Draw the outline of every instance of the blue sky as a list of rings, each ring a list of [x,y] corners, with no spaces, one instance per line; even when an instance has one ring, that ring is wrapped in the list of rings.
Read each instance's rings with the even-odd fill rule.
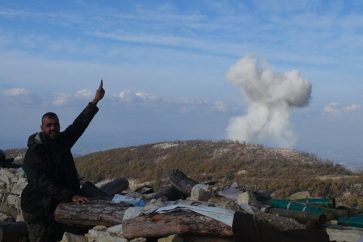
[[[40,116],[50,110],[59,114],[63,128],[70,123],[92,97],[101,78],[104,82],[106,97],[99,105],[100,111],[87,131],[74,148],[74,153],[84,153],[118,147],[170,140],[204,139],[217,140],[226,138],[226,129],[231,118],[246,114],[248,103],[238,87],[226,79],[226,74],[233,64],[246,55],[255,57],[277,73],[296,70],[312,85],[311,99],[306,107],[290,109],[290,127],[297,139],[292,148],[317,154],[323,159],[330,159],[360,168],[363,155],[362,139],[363,115],[362,111],[363,75],[363,4],[359,1],[262,1],[212,0],[178,1],[20,1],[0,1],[0,108],[1,112],[0,133],[0,149],[25,147],[28,135],[39,130]],[[268,146],[280,146],[267,141]]]

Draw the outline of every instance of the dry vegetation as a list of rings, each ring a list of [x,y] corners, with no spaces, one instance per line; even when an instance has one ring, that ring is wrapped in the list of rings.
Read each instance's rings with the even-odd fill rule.
[[[330,161],[324,161],[312,154],[284,149],[271,149],[256,145],[225,141],[216,142],[202,141],[178,141],[144,145],[135,147],[121,148],[98,152],[83,156],[76,159],[77,167],[81,176],[88,180],[95,182],[108,178],[136,178],[142,181],[154,181],[158,184],[167,179],[169,171],[173,169],[179,169],[194,179],[200,181],[217,180],[222,186],[235,182],[247,189],[255,189],[273,192],[275,196],[285,197],[295,192],[306,190],[315,196],[331,196],[350,205],[363,207],[363,200],[361,196],[363,192],[363,176],[359,173],[355,173],[341,166]]]
[[[155,189],[167,181],[169,172],[173,169],[179,169],[189,176],[198,181],[218,181],[220,186],[225,186],[235,182],[247,189],[268,191],[279,197],[286,197],[295,192],[302,191],[308,191],[314,196],[330,196],[350,206],[357,206],[363,209],[363,173],[351,171],[342,166],[327,160],[322,160],[313,154],[285,149],[272,149],[257,145],[226,141],[213,142],[207,141],[175,141],[108,150],[89,154],[76,159],[76,164],[80,174],[85,179],[95,183],[108,178],[135,178],[141,181],[154,181]],[[26,149],[5,150],[7,157],[15,157],[17,162],[21,162]]]

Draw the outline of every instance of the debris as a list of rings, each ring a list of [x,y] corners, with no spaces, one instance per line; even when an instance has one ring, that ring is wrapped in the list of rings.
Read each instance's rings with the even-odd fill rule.
[[[200,201],[207,201],[213,196],[212,192],[209,191],[209,186],[204,184],[198,184],[194,186],[191,191],[191,200]]]
[[[129,183],[127,179],[125,178],[118,178],[120,179],[116,179],[100,187],[100,189],[104,191],[105,192],[110,195],[114,195],[120,193],[129,187]]]
[[[291,195],[290,195],[289,199],[294,200],[304,199],[309,198],[311,197],[310,193],[307,191],[301,191],[303,192],[298,192]]]

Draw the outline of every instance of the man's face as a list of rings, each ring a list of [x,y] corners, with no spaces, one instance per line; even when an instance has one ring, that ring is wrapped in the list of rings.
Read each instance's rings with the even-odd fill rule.
[[[42,131],[48,138],[52,139],[56,139],[58,136],[60,132],[60,126],[58,118],[46,117],[48,116],[44,117],[42,121],[41,128]]]

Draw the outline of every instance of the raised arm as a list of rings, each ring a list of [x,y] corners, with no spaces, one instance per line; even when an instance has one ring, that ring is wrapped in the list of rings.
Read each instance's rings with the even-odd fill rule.
[[[97,103],[103,98],[105,94],[105,90],[103,88],[103,81],[101,80],[100,84],[93,99],[81,113],[74,121],[71,125],[66,128],[62,133],[63,133],[64,141],[67,146],[71,148],[82,134],[88,126],[91,121],[98,110]]]
[[[96,89],[96,93],[94,99],[92,101],[93,104],[97,105],[98,102],[103,98],[105,94],[105,90],[103,88],[103,80],[101,80],[100,84],[97,90]]]

